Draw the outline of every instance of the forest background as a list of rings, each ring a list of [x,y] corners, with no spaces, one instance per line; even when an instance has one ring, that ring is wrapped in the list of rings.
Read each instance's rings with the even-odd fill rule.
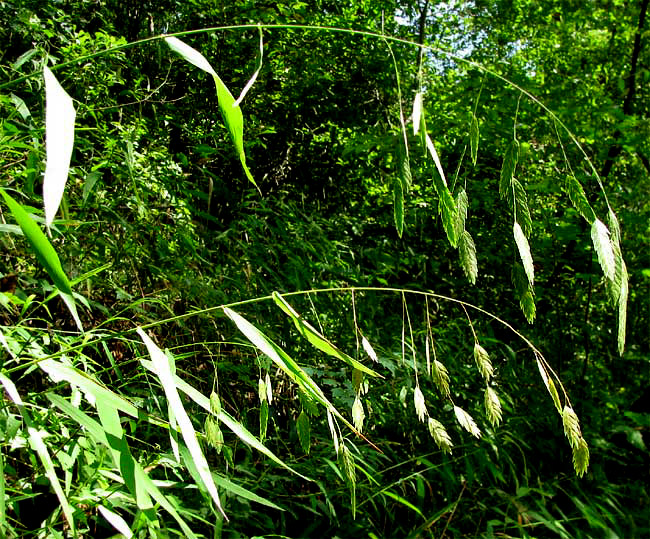
[[[305,1],[1,1],[0,6],[0,218],[0,378],[5,392],[0,417],[0,534],[4,537],[647,537],[650,533],[650,389],[650,227],[650,58],[646,0]],[[46,124],[46,111],[65,110],[75,109],[71,164],[50,150],[67,138],[65,113]],[[47,169],[64,160],[61,201],[42,185]]]

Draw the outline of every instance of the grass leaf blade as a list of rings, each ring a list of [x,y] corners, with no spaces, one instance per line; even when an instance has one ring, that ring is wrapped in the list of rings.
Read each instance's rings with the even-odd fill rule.
[[[66,185],[74,143],[74,126],[76,113],[73,105],[73,101],[61,86],[48,67],[44,66],[44,72],[46,103],[46,124],[45,128],[46,150],[46,166],[43,183],[43,195],[46,226],[50,227],[58,210]]]
[[[175,417],[186,445],[191,454],[200,476],[205,486],[219,511],[227,518],[221,506],[217,489],[210,472],[209,466],[197,440],[196,433],[181,401],[167,357],[141,328],[137,328],[137,332],[145,344],[150,355],[153,365],[165,392],[167,399],[174,410]]]
[[[0,189],[1,194],[33,250],[40,264],[46,271],[59,291],[62,298],[68,307],[79,329],[83,332],[83,328],[77,312],[70,283],[63,269],[58,255],[45,235],[34,221],[18,202],[2,189]]]

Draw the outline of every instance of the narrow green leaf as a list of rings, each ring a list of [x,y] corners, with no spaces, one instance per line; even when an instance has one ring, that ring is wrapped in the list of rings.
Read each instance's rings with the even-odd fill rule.
[[[279,308],[292,319],[297,330],[304,337],[315,347],[325,353],[344,362],[353,368],[374,377],[384,378],[380,374],[361,363],[343,352],[327,339],[309,323],[304,320],[282,296],[274,291],[272,295],[274,301]]]
[[[46,359],[38,362],[38,366],[56,383],[64,380],[71,385],[80,389],[85,395],[88,401],[92,404],[99,402],[103,403],[134,418],[138,418],[138,409],[128,400],[102,385],[90,376],[72,366],[53,359]]]
[[[476,166],[478,149],[479,139],[479,127],[477,118],[473,113],[470,128],[470,140],[471,156],[473,165]]]
[[[149,514],[151,519],[156,519],[150,495],[145,485],[136,474],[133,457],[122,427],[117,409],[101,400],[96,403],[99,419],[106,435],[106,439],[115,464],[119,469],[123,480],[129,491],[134,495],[137,507],[142,511]]]
[[[445,187],[447,187],[447,182],[445,176],[444,171],[434,144],[429,135],[425,133],[426,146],[435,164],[437,170],[439,174],[441,180]]]
[[[174,376],[167,357],[155,344],[141,328],[137,328],[137,332],[145,344],[150,356],[155,370],[163,387],[167,398],[173,410],[187,448],[190,452],[199,474],[205,486],[219,511],[227,519],[220,502],[218,492],[211,475],[208,463],[199,445],[194,428],[180,398],[174,380]]]
[[[60,504],[65,517],[71,529],[72,534],[76,536],[76,529],[72,506],[70,505],[55,471],[53,462],[44,440],[48,433],[42,429],[37,429],[27,408],[21,398],[14,383],[5,374],[0,372],[0,382],[4,388],[6,393],[16,406],[27,428],[27,436],[30,447],[36,452],[43,466],[44,471],[55,493]]]
[[[617,342],[619,355],[623,355],[625,347],[627,311],[628,291],[628,273],[625,264],[621,258],[622,270],[622,274],[621,287],[618,302],[618,325]]]
[[[296,471],[279,458],[265,446],[249,431],[239,422],[222,409],[218,419],[222,423],[236,435],[241,441],[265,455],[277,464],[291,472],[308,481],[312,480]],[[200,392],[183,380],[175,376],[174,381],[177,388],[188,396],[193,401],[208,412],[212,412],[209,398]],[[153,365],[151,361],[141,360],[141,363],[148,371],[155,372]]]
[[[45,235],[25,210],[10,195],[0,188],[0,193],[5,201],[32,248],[40,264],[46,271],[59,291],[61,297],[68,307],[79,329],[83,333],[83,328],[77,312],[70,283],[62,268],[58,255]]]
[[[500,175],[499,192],[502,198],[509,195],[512,189],[511,185],[519,156],[519,144],[516,139],[511,142],[506,151],[504,158]]]
[[[260,439],[263,443],[265,441],[268,426],[269,410],[269,404],[267,400],[263,400],[260,406]]]
[[[302,448],[305,454],[309,454],[310,450],[311,440],[310,421],[308,415],[302,410],[296,422],[296,426],[299,440]]]
[[[513,228],[514,238],[517,245],[521,260],[529,282],[531,288],[534,284],[534,270],[533,261],[528,241],[521,228],[518,222],[515,221]]]
[[[465,275],[472,284],[475,284],[478,276],[478,269],[476,252],[476,248],[472,237],[469,232],[465,230],[460,237],[459,246],[459,255],[462,268]]]
[[[556,387],[552,378],[547,375],[546,370],[542,364],[539,358],[536,361],[540,374],[549,394],[551,395],[553,402],[558,412],[558,413],[562,414],[562,408],[558,392]]]
[[[616,267],[616,261],[610,239],[610,234],[608,229],[599,219],[595,219],[591,228],[591,237],[602,269],[605,277],[613,281],[615,279]]]
[[[166,37],[165,40],[172,50],[179,54],[187,61],[212,75],[216,86],[217,96],[220,110],[225,124],[240,160],[243,169],[250,182],[260,191],[246,163],[243,140],[243,116],[240,107],[236,103],[234,98],[226,86],[202,54],[180,40],[174,37]]]
[[[136,483],[143,486],[152,498],[172,516],[177,522],[188,539],[197,539],[196,536],[180,516],[174,507],[160,491],[129,452],[125,452],[119,456],[125,459],[123,466],[133,469],[133,474]],[[111,446],[104,430],[100,424],[75,407],[58,395],[51,393],[47,393],[46,396],[54,405],[87,430],[95,440],[111,450]],[[115,465],[120,467],[120,462]]]
[[[321,389],[307,374],[286,352],[267,337],[256,327],[231,309],[224,307],[224,312],[235,324],[244,335],[261,351],[266,355],[282,370],[290,377],[309,398],[314,400],[323,406],[332,414],[342,421],[347,427],[358,435],[363,436],[356,429],[334,406],[326,397]]]
[[[394,219],[399,238],[401,238],[403,234],[404,224],[404,192],[403,183],[400,178],[396,178],[393,182],[393,197]]]
[[[124,538],[129,539],[133,538],[133,533],[129,526],[123,518],[118,514],[105,507],[105,506],[100,504],[97,507],[98,510],[102,515]]]
[[[233,494],[242,498],[279,511],[284,511],[284,509],[276,504],[265,498],[260,496],[249,490],[233,482],[229,479],[219,474],[213,473],[213,478],[218,487]]]
[[[43,183],[43,194],[46,226],[50,227],[58,210],[66,185],[74,142],[75,109],[71,98],[60,85],[48,67],[44,65],[44,72],[46,103],[46,166]]]
[[[257,65],[255,72],[253,74],[242,90],[242,91],[233,106],[239,106],[248,92],[255,82],[261,70],[263,62],[264,45],[263,40],[263,34],[261,26],[258,27],[259,35],[259,53]]]
[[[418,91],[415,96],[413,104],[413,111],[412,115],[413,123],[413,130],[414,136],[418,134],[420,127],[422,117],[423,95],[421,91]]]

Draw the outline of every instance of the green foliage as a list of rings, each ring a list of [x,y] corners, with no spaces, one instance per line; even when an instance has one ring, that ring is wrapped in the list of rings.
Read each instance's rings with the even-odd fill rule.
[[[611,5],[611,18],[597,5],[571,11],[524,1],[486,6],[491,17],[477,17],[472,3],[323,2],[210,4],[197,0],[184,5],[9,4],[0,16],[6,48],[0,56],[0,152],[6,213],[0,213],[0,380],[9,398],[0,409],[0,533],[8,537],[124,536],[131,537],[328,537],[345,530],[348,537],[502,536],[619,537],[647,535],[647,418],[642,406],[647,347],[647,186],[646,93],[637,61],[621,60],[643,18],[633,5]],[[213,77],[217,92],[209,92],[173,59],[165,45]],[[56,126],[51,116],[63,102],[70,113]],[[404,111],[413,96],[412,135]],[[531,326],[520,334],[521,311]],[[228,88],[244,88],[236,101]],[[210,26],[208,31],[166,33]],[[626,329],[628,308],[636,323]],[[605,279],[592,275],[599,264]]]

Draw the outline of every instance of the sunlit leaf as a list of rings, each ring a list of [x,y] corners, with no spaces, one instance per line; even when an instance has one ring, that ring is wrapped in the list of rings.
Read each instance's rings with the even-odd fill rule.
[[[27,428],[27,436],[29,445],[37,454],[42,464],[45,475],[49,481],[56,495],[67,522],[70,527],[74,535],[76,527],[73,515],[73,509],[68,500],[57,476],[51,456],[44,439],[48,435],[46,431],[37,427],[33,420],[31,415],[21,398],[13,381],[7,377],[4,373],[0,373],[0,382],[10,400],[14,402]]]
[[[243,116],[240,107],[236,103],[234,98],[226,86],[203,55],[177,38],[173,37],[166,37],[165,40],[170,48],[182,56],[185,60],[212,75],[216,86],[217,96],[220,110],[225,124],[240,160],[243,169],[247,177],[255,187],[259,189],[247,165],[244,149],[243,136]]]
[[[40,264],[46,271],[52,280],[71,313],[79,329],[84,331],[78,315],[70,283],[62,267],[58,255],[45,235],[25,210],[7,193],[1,188],[0,192],[30,245]]]
[[[284,298],[275,291],[272,295],[274,301],[282,311],[290,317],[299,333],[309,341],[316,348],[332,357],[339,359],[353,368],[372,376],[382,378],[380,374],[361,363],[339,349],[310,324],[302,318]]]
[[[173,410],[184,440],[205,486],[219,511],[225,516],[219,498],[218,492],[213,480],[208,463],[198,442],[193,425],[181,401],[167,357],[155,344],[141,328],[137,328],[137,332],[145,344],[151,358],[153,365],[170,404]]]
[[[124,538],[129,539],[133,538],[133,533],[129,526],[123,518],[118,514],[105,507],[106,506],[99,504],[97,508],[99,512]]]
[[[58,210],[66,185],[74,142],[75,109],[71,98],[60,85],[48,67],[44,66],[45,91],[46,95],[46,167],[43,184],[43,194],[46,226],[51,225]]]
[[[413,104],[413,110],[412,114],[413,124],[413,131],[414,135],[417,135],[420,129],[422,114],[423,96],[422,92],[418,91],[415,96]]]

